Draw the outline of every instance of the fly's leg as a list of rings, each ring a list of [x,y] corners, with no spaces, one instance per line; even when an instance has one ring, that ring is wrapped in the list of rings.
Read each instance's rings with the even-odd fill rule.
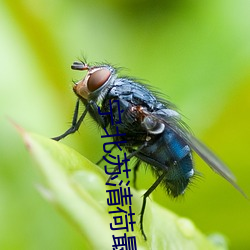
[[[59,136],[52,138],[54,140],[58,141],[64,138],[70,134],[75,133],[79,128],[86,115],[90,108],[91,107],[93,107],[94,110],[98,107],[96,103],[94,101],[90,101],[87,105],[85,110],[84,111],[81,115],[78,121],[78,117],[80,101],[79,98],[76,103],[76,104],[75,108],[72,122],[71,126],[66,132]],[[104,121],[101,116],[96,116],[99,117],[98,122],[103,128],[104,126]]]
[[[165,170],[158,178],[148,190],[144,193],[143,198],[142,206],[140,214],[140,220],[139,225],[140,223],[140,229],[143,236],[144,240],[147,240],[147,238],[143,228],[143,222],[144,214],[146,206],[146,200],[149,195],[153,192],[162,181],[167,173],[166,165],[164,170]],[[144,143],[144,144],[140,146],[137,150],[132,151],[128,156],[127,158],[130,159],[137,154],[145,147],[147,146],[147,142]],[[107,182],[107,184],[118,169],[119,171],[119,167],[115,167],[112,174],[108,179]],[[135,174],[138,169],[140,165],[141,161],[138,161],[135,166],[134,168]],[[134,176],[135,180],[136,178],[136,173]]]
[[[133,174],[134,172],[133,178],[134,176],[133,181],[133,185],[136,190],[136,182],[137,176],[137,172],[141,163],[141,162],[142,161],[138,160],[133,168]],[[103,161],[103,157],[95,164],[98,165]],[[115,145],[109,150],[112,152],[115,147],[117,146]],[[130,154],[128,157],[129,159],[133,157],[134,155],[133,153],[132,157]],[[116,171],[120,168],[114,168],[114,174],[115,172]],[[106,153],[105,156],[105,157],[110,154],[110,153]],[[110,179],[110,177],[108,180],[109,183]],[[134,152],[133,150],[131,153]],[[113,176],[112,174],[111,177]]]
[[[80,104],[79,98],[76,103],[71,127],[64,133],[62,135],[52,138],[54,140],[58,141],[75,132],[78,130],[82,122],[88,111],[87,107],[82,114],[78,121],[77,122],[78,117],[79,107],[79,102]]]
[[[144,214],[146,206],[146,201],[147,197],[151,194],[162,181],[165,176],[167,172],[166,170],[164,173],[163,171],[163,174],[158,177],[158,178],[149,189],[145,192],[143,196],[143,200],[140,216],[140,229],[145,241],[147,240],[147,238],[143,228],[143,222]]]
[[[136,187],[137,173],[138,170],[141,163],[140,159],[139,161],[138,159],[133,169],[134,176],[132,177],[134,177],[133,180],[133,185],[136,190],[137,188]]]
[[[103,157],[95,164],[98,165],[103,161]],[[113,149],[117,146],[116,145],[112,146],[112,148],[110,150],[112,153]],[[105,157],[110,154],[111,153],[107,153],[106,152]]]
[[[134,156],[141,150],[146,146],[147,146],[147,142],[144,143],[144,144],[140,146],[137,150],[135,150],[128,155],[127,158],[128,159],[130,159]],[[112,178],[112,177],[115,173],[118,169],[119,171],[119,166],[118,166],[116,167],[115,167],[112,173],[108,179],[107,182],[108,184]],[[121,167],[124,165],[122,164],[120,167]]]
[[[136,188],[137,172],[141,163],[141,162],[142,161],[138,160],[133,168],[133,174],[134,172],[133,179],[133,185],[135,189],[136,189]],[[120,167],[116,167],[116,169],[115,167],[113,173],[110,177],[107,182],[109,182],[113,175],[119,168]],[[103,156],[96,164],[99,165],[103,160]],[[115,144],[114,146],[110,149],[112,153],[112,151],[116,146]],[[132,158],[134,155],[133,153],[132,157],[130,154],[128,157],[128,159]],[[108,152],[105,156],[109,155],[109,154]]]
[[[106,124],[107,125],[105,121],[103,116],[99,114],[98,110],[98,106],[97,103],[92,100],[91,99],[88,103],[88,107],[90,108],[91,106],[91,111],[92,111],[95,118],[97,122],[103,129],[106,128]]]

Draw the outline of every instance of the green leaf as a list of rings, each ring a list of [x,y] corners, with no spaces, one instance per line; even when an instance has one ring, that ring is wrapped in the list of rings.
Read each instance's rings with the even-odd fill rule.
[[[108,212],[113,208],[107,205],[107,197],[106,190],[109,188],[105,184],[108,177],[100,168],[89,161],[84,157],[74,150],[60,143],[41,136],[26,132],[19,128],[19,130],[30,153],[37,163],[37,165],[44,177],[45,185],[39,185],[39,190],[47,200],[53,204],[81,233],[86,244],[83,249],[111,249],[113,244],[112,235],[123,236],[125,232],[121,230],[111,231],[110,224],[114,221]],[[137,246],[137,250],[148,249],[226,249],[226,243],[215,244],[210,241],[206,236],[201,233],[189,219],[182,218],[155,203],[152,199],[148,199],[144,219],[144,227],[148,240],[144,241],[138,226],[139,216],[142,200],[142,196],[145,191],[137,191],[131,188],[131,193],[133,194],[132,205],[132,210],[135,214],[134,219],[136,222],[135,231],[131,233],[127,233],[127,236],[136,236]]]

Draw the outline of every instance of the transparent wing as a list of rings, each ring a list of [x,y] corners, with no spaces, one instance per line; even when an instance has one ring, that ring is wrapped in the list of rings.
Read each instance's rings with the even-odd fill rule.
[[[227,166],[209,149],[201,142],[191,134],[183,127],[175,123],[174,127],[170,123],[170,128],[176,133],[197,153],[213,170],[220,175],[235,187],[241,194],[247,198],[248,198],[241,188],[237,185],[235,176],[233,174]]]
[[[168,127],[172,130],[183,140],[189,145],[191,149],[197,153],[211,168],[213,170],[220,175],[235,187],[241,194],[247,198],[248,198],[241,188],[237,185],[235,176],[233,174],[225,164],[209,149],[201,142],[191,134],[185,125],[180,119],[181,118],[175,115],[163,115],[164,112],[159,112],[161,113],[156,113],[152,114],[151,112],[150,116],[154,117],[155,120],[157,120],[162,123],[167,127]],[[169,111],[165,111],[165,114],[169,114]]]

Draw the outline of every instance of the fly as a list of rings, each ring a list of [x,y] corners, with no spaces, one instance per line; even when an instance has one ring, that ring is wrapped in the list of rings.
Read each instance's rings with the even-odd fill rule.
[[[173,197],[176,197],[183,194],[195,173],[194,164],[192,157],[192,151],[194,151],[216,172],[229,182],[241,193],[246,196],[237,184],[234,175],[220,159],[202,143],[198,140],[190,133],[181,119],[180,114],[175,110],[175,106],[168,101],[161,99],[145,85],[127,77],[118,77],[116,69],[110,65],[106,64],[91,66],[84,62],[74,62],[71,67],[74,70],[80,70],[87,71],[86,76],[74,85],[73,90],[78,98],[76,104],[71,127],[63,134],[52,139],[58,141],[78,130],[87,113],[102,127],[116,133],[115,126],[111,126],[111,119],[107,117],[103,118],[98,113],[98,106],[102,112],[108,112],[110,100],[118,100],[120,104],[120,108],[124,111],[121,115],[121,119],[123,123],[117,124],[120,133],[127,134],[122,138],[113,137],[114,141],[126,140],[127,144],[119,144],[129,152],[128,158],[136,157],[137,159],[134,169],[135,174],[141,163],[147,163],[155,174],[157,178],[150,188],[144,193],[140,217],[140,228],[145,241],[146,237],[143,227],[143,219],[147,198],[159,184],[163,184],[168,194]],[[84,112],[78,117],[80,101],[84,104],[85,108]],[[118,119],[118,114],[114,113],[113,119]]]

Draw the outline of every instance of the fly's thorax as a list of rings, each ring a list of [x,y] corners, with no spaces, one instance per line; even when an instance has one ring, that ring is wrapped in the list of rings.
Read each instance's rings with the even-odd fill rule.
[[[106,94],[108,90],[108,87],[114,82],[117,77],[116,73],[114,68],[108,65],[104,65],[102,66],[90,67],[84,66],[86,67],[82,70],[88,70],[88,72],[85,77],[74,85],[73,89],[76,95],[82,99],[84,99],[88,101],[91,100],[95,100],[97,104],[100,103]]]

